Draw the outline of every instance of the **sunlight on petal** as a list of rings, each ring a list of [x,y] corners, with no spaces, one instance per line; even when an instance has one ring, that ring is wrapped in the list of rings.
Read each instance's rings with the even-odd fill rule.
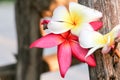
[[[84,16],[83,20],[86,22],[95,21],[102,17],[102,13],[98,11],[85,6],[81,5],[77,3],[71,2],[69,6],[69,10],[72,16],[72,12],[77,13],[77,15],[80,15]],[[80,17],[81,17],[82,16],[80,16]]]

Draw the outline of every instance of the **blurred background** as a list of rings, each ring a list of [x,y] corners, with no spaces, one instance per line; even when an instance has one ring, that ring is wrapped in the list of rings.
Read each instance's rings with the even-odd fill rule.
[[[18,42],[18,38],[19,34],[17,33],[16,26],[15,10],[15,5],[16,1],[14,0],[0,0],[0,80],[16,80],[16,75],[19,76],[19,68],[16,68],[20,65],[17,65],[19,60],[19,54],[18,56],[19,51]],[[82,64],[73,59],[73,63],[71,67],[68,71],[64,79],[60,77],[59,68],[58,66],[56,53],[57,51],[55,46],[54,48],[44,49],[43,52],[42,58],[45,63],[47,64],[46,66],[44,65],[43,67],[49,66],[48,67],[47,71],[45,71],[40,75],[39,80],[89,80],[88,66],[86,64]],[[65,1],[63,0],[56,0],[56,1],[49,3],[49,9],[45,10],[42,11],[40,15],[43,16],[40,18],[49,17],[52,15],[52,12],[56,6],[65,4]],[[21,79],[23,78],[19,79],[17,80],[23,80]],[[73,0],[71,1],[75,1],[77,0]],[[26,58],[25,58],[26,60],[28,59]],[[24,65],[23,63],[22,67]],[[26,80],[28,79],[23,79]],[[45,6],[47,6],[46,4]],[[23,55],[22,57],[24,57]],[[41,60],[40,58],[39,60]],[[42,65],[41,63],[40,65]]]

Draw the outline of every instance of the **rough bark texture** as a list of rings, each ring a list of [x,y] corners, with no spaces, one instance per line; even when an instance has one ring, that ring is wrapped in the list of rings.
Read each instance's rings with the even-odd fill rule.
[[[94,75],[96,76],[96,80],[120,80],[120,61],[117,55],[113,52],[112,51],[107,54],[104,55],[100,53],[100,51],[98,51],[98,53],[97,51],[95,55],[97,62],[97,67],[93,68],[90,69],[91,72],[95,70],[96,69],[95,73],[96,72]],[[119,13],[120,7],[120,0],[98,0],[94,3],[95,8],[100,9],[98,10],[102,11],[103,15],[104,28],[100,31],[104,34],[109,31],[119,23],[120,23],[120,11]],[[95,79],[91,74],[91,80]],[[116,48],[120,48],[119,46]]]
[[[93,7],[94,6],[93,1],[94,0],[78,0],[79,3],[86,6],[91,7]]]
[[[111,51],[107,54],[102,54],[100,50],[99,50],[97,51],[96,51],[94,55],[95,55],[96,60],[97,64],[97,66],[93,68],[89,67],[90,79],[91,80],[120,80],[120,60],[117,55],[113,52]],[[120,23],[120,0],[86,0],[88,1],[84,0],[79,0],[80,2],[85,4],[86,5],[97,9],[103,13],[103,18],[102,20],[104,24],[103,29],[99,32],[102,32],[104,34],[111,30],[116,24]],[[119,44],[117,47],[118,48],[120,48]]]
[[[45,71],[47,66],[42,66],[44,65],[42,59],[42,49],[29,49],[30,44],[35,40],[41,37],[39,27],[39,23],[41,16],[40,14],[42,10],[49,8],[47,7],[48,5],[50,0],[16,0],[15,8],[16,12],[16,22],[18,37],[18,60],[16,76],[16,80],[39,80],[40,76],[40,74]],[[45,6],[46,4],[47,6]]]

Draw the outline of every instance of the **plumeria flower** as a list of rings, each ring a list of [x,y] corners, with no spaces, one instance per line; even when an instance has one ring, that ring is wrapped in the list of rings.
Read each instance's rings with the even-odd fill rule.
[[[101,21],[93,21],[88,23],[90,24],[88,25],[91,25],[93,31],[94,29],[96,31],[101,29],[103,24]],[[47,17],[43,19],[42,19],[40,23],[40,25],[43,25],[44,27],[44,29],[48,29],[48,22],[49,24],[51,20],[52,19]]]
[[[100,52],[104,53],[108,53],[111,49],[111,48],[115,48],[113,47],[114,45],[116,37],[117,39],[120,35],[120,24],[118,25],[111,30],[110,32],[104,35],[103,35],[100,33],[95,31],[85,30],[81,31],[79,38],[80,38],[80,45],[84,48],[91,48],[87,54],[86,57],[87,57],[93,53],[95,53],[93,52],[100,48],[102,48],[102,51]]]
[[[30,48],[36,47],[39,48],[48,48],[56,46],[58,46],[58,51],[57,53],[58,57],[58,61],[60,69],[61,76],[64,77],[64,76],[66,72],[70,66],[71,65],[71,61],[72,55],[78,59],[80,61],[85,62],[89,65],[91,66],[95,66],[96,64],[93,56],[88,57],[86,61],[84,58],[85,56],[88,51],[88,50],[81,47],[80,46],[78,41],[78,37],[75,36],[70,33],[70,31],[60,34],[55,34],[51,33],[37,40],[31,44]]]
[[[88,51],[88,50],[81,47],[80,46],[78,41],[78,37],[70,33],[70,31],[67,31],[67,32],[59,34],[56,34],[52,33],[48,34],[45,36],[44,36],[41,38],[33,42],[30,46],[30,48],[36,47],[39,48],[48,48],[56,46],[58,46],[58,51],[57,53],[58,57],[58,61],[60,69],[61,76],[64,77],[65,75],[65,74],[70,66],[71,62],[71,59],[72,55],[78,59],[80,61],[85,62],[89,65],[92,66],[96,66],[96,65],[93,55],[88,57],[85,61],[85,58],[84,58],[86,54]],[[98,21],[96,21],[88,23],[91,25],[94,30],[99,30],[102,26],[102,22]],[[48,20],[43,19],[45,20],[42,20],[41,24],[44,25],[46,25],[51,21],[47,19]]]
[[[48,29],[51,30],[52,33],[58,34],[71,30],[72,34],[73,34],[78,36],[81,30],[81,29],[85,28],[86,29],[93,30],[93,29],[89,23],[90,22],[99,20],[102,16],[102,13],[98,11],[85,6],[79,4],[74,2],[70,2],[68,8],[64,6],[60,6],[55,9],[53,13],[53,15],[49,24],[48,25]]]
[[[96,21],[103,16],[102,15],[100,12],[89,8],[78,4],[73,2],[72,1],[69,5],[69,11],[66,7],[62,6],[61,6],[57,8],[56,8],[53,14],[53,16],[50,21],[48,20],[43,22],[42,24],[48,24],[47,27],[50,31],[51,29],[51,33],[48,34],[37,40],[31,44],[30,48],[34,47],[41,48],[47,48],[56,46],[58,47],[58,51],[57,53],[58,57],[58,61],[61,75],[63,78],[65,75],[65,74],[70,66],[71,62],[71,59],[72,55],[78,59],[80,61],[85,62],[89,65],[92,66],[96,66],[96,64],[93,55],[90,56],[85,59],[85,55],[87,54],[88,50],[84,48],[82,48],[79,44],[78,37],[75,35],[77,35],[81,32],[80,31],[82,28],[90,30],[97,30],[101,28],[102,26],[102,22]]]

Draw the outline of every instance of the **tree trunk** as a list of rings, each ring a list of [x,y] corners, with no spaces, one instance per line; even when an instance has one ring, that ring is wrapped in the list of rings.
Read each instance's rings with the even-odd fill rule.
[[[118,57],[113,51],[109,52],[109,54],[104,54],[106,55],[101,54],[100,51],[97,51],[95,55],[97,62],[97,66],[94,68],[90,68],[90,72],[91,76],[90,79],[93,80],[93,79],[100,80],[120,80],[120,69],[119,71],[120,67],[120,61]],[[97,0],[95,3],[95,7],[101,11],[102,11],[103,15],[104,28],[103,28],[102,32],[103,34],[111,30],[114,26],[118,24],[120,20],[119,21],[120,17],[120,12],[119,14],[120,6],[120,0]],[[119,47],[120,46],[116,47],[119,48]],[[94,77],[95,76],[97,77]]]
[[[89,67],[90,80],[120,80],[120,60],[116,54],[112,51],[111,51],[107,54],[103,54],[102,55],[101,50],[97,50],[94,54],[96,59],[97,66],[93,68],[94,67]],[[88,1],[84,0],[79,0],[79,2],[83,3],[89,6],[97,9],[103,13],[103,18],[102,20],[104,24],[103,29],[100,31],[104,34],[111,30],[113,27],[119,23],[120,23],[120,0],[86,0]],[[118,44],[117,48],[119,49],[120,47]]]
[[[41,6],[45,3],[41,3],[44,1],[44,2],[47,0],[16,0],[15,8],[16,16],[16,25],[18,37],[18,61],[17,65],[16,80],[40,80],[40,74],[43,73],[47,66],[44,66],[42,58],[42,49],[29,49],[30,44],[35,40],[41,37],[39,28],[39,24],[41,16],[40,17],[40,12],[46,8],[47,7],[46,6]],[[44,8],[42,7],[46,7],[45,8]]]

